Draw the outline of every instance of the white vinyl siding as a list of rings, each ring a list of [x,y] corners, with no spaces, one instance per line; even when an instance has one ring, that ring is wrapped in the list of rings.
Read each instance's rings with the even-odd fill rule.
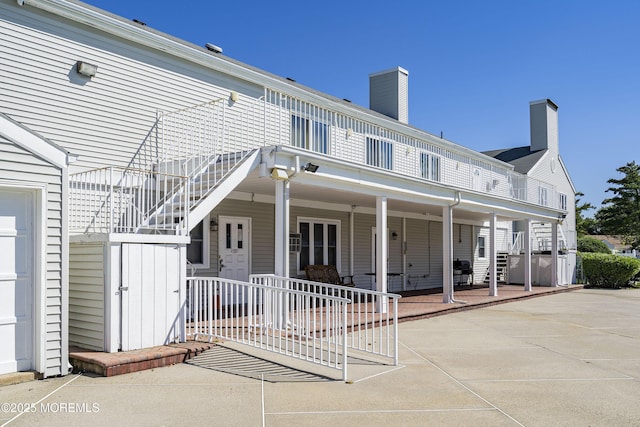
[[[231,89],[242,94],[238,105],[242,105],[242,95],[257,98],[263,95],[263,89],[185,62],[179,61],[167,54],[151,51],[54,16],[34,13],[31,7],[19,7],[13,2],[0,2],[0,55],[2,62],[0,69],[0,110],[79,156],[76,167],[94,167],[112,165],[126,166],[139,146],[152,132],[158,110],[169,111],[228,96]],[[96,76],[90,80],[77,75],[74,68],[79,59],[98,66]],[[229,108],[228,115],[236,114],[233,108]]]
[[[70,247],[69,300],[69,341],[71,345],[91,350],[104,351],[105,347],[105,331],[104,327],[105,317],[104,297],[105,289],[104,249],[103,243],[90,244],[72,243]]]
[[[45,375],[50,376],[66,374],[67,362],[63,357],[64,350],[62,322],[63,311],[62,268],[63,259],[62,248],[62,170],[50,164],[20,147],[0,137],[0,181],[7,180],[14,182],[34,183],[46,186],[46,236],[42,236],[46,244],[46,270],[45,274],[46,286],[44,290],[46,297],[46,317],[41,327],[46,336],[46,358]]]

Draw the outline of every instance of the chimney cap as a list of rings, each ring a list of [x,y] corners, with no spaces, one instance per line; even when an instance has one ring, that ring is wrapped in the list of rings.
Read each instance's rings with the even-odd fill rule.
[[[536,101],[532,101],[530,102],[530,106],[538,104],[546,104],[550,105],[556,110],[558,109],[558,105],[550,99],[546,98],[547,99],[541,99]]]
[[[405,69],[399,66],[397,67],[369,74],[369,77],[374,77],[374,76],[386,74],[395,72],[399,72],[404,74],[408,76],[409,72]]]

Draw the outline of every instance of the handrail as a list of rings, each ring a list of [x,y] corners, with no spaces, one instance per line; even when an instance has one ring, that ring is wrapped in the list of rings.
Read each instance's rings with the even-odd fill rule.
[[[398,333],[397,329],[398,319],[397,303],[401,295],[351,287],[309,281],[300,279],[283,277],[271,274],[251,274],[249,280],[253,283],[266,284],[276,287],[307,291],[317,295],[343,296],[350,300],[347,310],[348,318],[347,323],[351,333],[347,345],[349,349],[376,356],[391,359],[394,365],[398,365]],[[383,307],[387,308],[390,300],[392,304],[391,309],[378,309]]]
[[[187,297],[183,312],[185,329],[184,335],[196,340],[220,338],[314,363],[341,371],[343,380],[347,381],[347,306],[349,300],[340,296],[324,295],[282,287],[237,281],[215,277],[188,277],[187,282]]]

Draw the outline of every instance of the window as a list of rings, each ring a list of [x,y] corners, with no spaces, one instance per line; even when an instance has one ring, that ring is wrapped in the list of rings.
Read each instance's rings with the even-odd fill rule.
[[[425,152],[420,152],[420,169],[421,177],[427,179],[435,181],[440,181],[440,158]]]
[[[208,215],[204,220],[199,223],[190,233],[191,243],[187,245],[187,260],[194,266],[208,268],[209,266],[209,234],[206,225],[210,223]]]
[[[478,250],[478,257],[481,258],[485,258],[486,256],[485,236],[478,236],[478,240],[477,244]]]
[[[308,265],[336,265],[340,270],[339,237],[340,221],[322,220],[300,220],[298,225],[300,236],[299,271],[301,271]]]
[[[559,205],[560,209],[567,211],[567,195],[565,194],[560,193],[559,196]]]
[[[541,187],[539,187],[539,199],[538,204],[542,206],[547,206],[548,199],[547,196],[547,188]]]
[[[391,170],[393,167],[393,146],[391,142],[368,137],[366,139],[366,163],[373,166]]]
[[[292,146],[326,154],[328,150],[329,130],[327,125],[318,121],[309,120],[309,119],[294,115],[291,115],[291,144]]]

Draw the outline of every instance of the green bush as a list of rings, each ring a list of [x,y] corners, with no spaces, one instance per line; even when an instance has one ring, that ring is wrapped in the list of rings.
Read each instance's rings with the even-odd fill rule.
[[[609,254],[612,252],[607,245],[603,242],[597,239],[590,236],[585,236],[578,238],[577,245],[578,252],[601,253]]]
[[[611,288],[619,288],[629,286],[631,281],[640,273],[640,260],[638,259],[616,255],[595,253],[581,253],[583,269],[588,283],[590,287]]]

